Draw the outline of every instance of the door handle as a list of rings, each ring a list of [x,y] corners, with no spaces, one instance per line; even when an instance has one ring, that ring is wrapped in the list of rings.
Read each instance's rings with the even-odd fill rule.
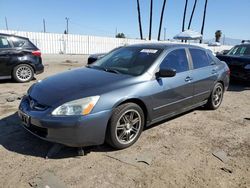
[[[188,75],[185,79],[186,82],[191,82],[189,81],[194,80],[189,76]]]
[[[215,74],[217,73],[217,70],[216,69],[212,69],[212,72],[210,73]]]

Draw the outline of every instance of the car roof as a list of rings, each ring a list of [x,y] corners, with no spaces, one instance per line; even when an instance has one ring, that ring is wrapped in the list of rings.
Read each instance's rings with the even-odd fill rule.
[[[238,46],[250,46],[250,43],[242,43],[244,44],[235,45]]]
[[[26,37],[19,36],[12,34],[0,33],[0,36],[13,37],[15,37],[23,39],[30,40]]]
[[[186,44],[170,43],[144,43],[140,44],[129,45],[126,47],[136,47],[151,48],[156,48],[163,49],[176,48],[181,47],[192,48],[196,48],[205,50],[207,50],[203,48],[198,46]]]

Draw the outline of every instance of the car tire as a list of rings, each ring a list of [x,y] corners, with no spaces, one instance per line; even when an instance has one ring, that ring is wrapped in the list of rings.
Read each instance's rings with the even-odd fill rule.
[[[223,98],[224,91],[224,87],[223,87],[222,83],[218,83],[220,82],[216,83],[210,96],[206,105],[206,108],[210,110],[216,110],[221,105]]]
[[[111,117],[107,131],[106,138],[106,142],[114,148],[117,149],[123,149],[128,147],[132,145],[137,141],[140,136],[144,126],[145,121],[143,109],[142,111],[141,107],[134,103],[125,103],[115,108]]]
[[[19,65],[15,67],[14,67],[12,75],[13,79],[17,82],[22,83],[31,81],[34,77],[34,71],[32,67],[30,65],[26,64],[21,64]]]

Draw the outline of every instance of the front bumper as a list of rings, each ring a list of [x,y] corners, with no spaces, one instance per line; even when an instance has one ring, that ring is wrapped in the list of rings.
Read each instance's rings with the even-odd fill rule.
[[[99,145],[104,143],[107,125],[111,112],[109,110],[87,115],[88,116],[57,117],[50,115],[49,110],[41,111],[32,110],[25,101],[25,99],[23,99],[19,107],[18,115],[24,123],[23,122],[23,127],[34,135],[44,140],[61,144],[73,147],[80,147],[94,145]],[[28,120],[23,117],[25,116]]]

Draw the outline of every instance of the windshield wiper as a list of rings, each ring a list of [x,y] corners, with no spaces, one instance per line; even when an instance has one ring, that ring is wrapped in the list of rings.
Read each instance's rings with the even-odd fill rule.
[[[105,71],[108,72],[110,72],[118,74],[121,74],[121,72],[117,70],[113,69],[107,69],[107,67]]]
[[[116,73],[117,74],[121,74],[121,72],[115,69],[111,69],[99,66],[91,66],[87,65],[86,67],[91,68],[102,70],[106,72]]]

